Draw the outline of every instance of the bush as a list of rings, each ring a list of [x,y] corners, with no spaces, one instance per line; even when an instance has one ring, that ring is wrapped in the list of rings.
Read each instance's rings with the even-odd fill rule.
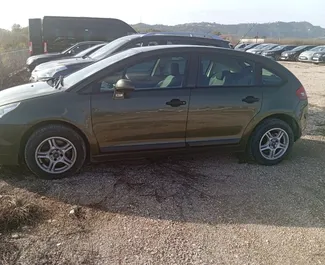
[[[0,29],[0,53],[8,52],[10,51],[22,49],[27,49],[28,43],[28,28],[23,28],[19,26],[21,25],[14,24],[11,31],[2,29]]]
[[[44,212],[42,208],[38,205],[28,201],[21,198],[14,197],[10,196],[3,196],[0,200],[0,232],[5,232],[9,231],[14,230],[23,226],[24,225],[30,225],[35,223],[39,221],[43,216]]]

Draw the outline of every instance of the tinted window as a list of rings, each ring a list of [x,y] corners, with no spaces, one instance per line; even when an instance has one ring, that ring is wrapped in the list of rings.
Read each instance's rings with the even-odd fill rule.
[[[98,85],[101,92],[109,91],[113,90],[117,81],[122,78],[126,78],[132,81],[136,89],[145,89],[175,87],[180,87],[184,84],[186,70],[187,60],[186,56],[160,56],[144,61],[140,62],[119,70],[101,80]]]
[[[204,87],[211,86],[250,86],[255,85],[255,68],[253,63],[245,61],[243,59],[221,56],[208,55],[206,56],[202,56],[200,60],[199,71],[198,86]]]
[[[278,85],[282,83],[283,82],[282,78],[275,74],[271,71],[267,69],[263,68],[262,71],[262,84],[265,85]]]

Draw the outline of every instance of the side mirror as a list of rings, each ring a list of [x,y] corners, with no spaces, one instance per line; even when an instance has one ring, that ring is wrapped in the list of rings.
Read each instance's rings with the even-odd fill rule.
[[[119,79],[115,85],[115,88],[113,98],[116,99],[122,99],[127,98],[129,93],[135,90],[135,86],[133,84],[131,80],[127,79]]]

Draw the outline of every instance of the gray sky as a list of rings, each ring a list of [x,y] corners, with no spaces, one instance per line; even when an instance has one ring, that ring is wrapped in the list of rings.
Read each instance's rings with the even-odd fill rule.
[[[280,21],[308,21],[315,25],[325,27],[325,0],[310,0],[306,1],[300,0],[225,0],[184,0],[180,1],[172,0],[155,1],[149,0],[133,0],[115,1],[93,0],[89,1],[71,0],[56,0],[50,5],[50,1],[38,0],[16,0],[14,1],[4,0],[2,4],[0,20],[0,28],[10,28],[14,22],[26,27],[28,23],[28,18],[41,18],[46,15],[61,16],[79,16],[102,17],[108,17],[121,19],[130,24],[134,24],[140,22],[151,24],[165,24],[170,25],[193,22],[213,22],[225,24],[233,24],[251,22],[257,23]]]

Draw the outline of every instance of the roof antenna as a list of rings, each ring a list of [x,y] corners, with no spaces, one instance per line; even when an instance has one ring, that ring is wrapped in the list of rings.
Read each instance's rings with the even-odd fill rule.
[[[246,37],[249,32],[258,24],[256,23],[254,23],[252,27],[242,36],[242,39]],[[235,46],[235,47],[239,44],[241,39],[240,39],[236,45]]]

